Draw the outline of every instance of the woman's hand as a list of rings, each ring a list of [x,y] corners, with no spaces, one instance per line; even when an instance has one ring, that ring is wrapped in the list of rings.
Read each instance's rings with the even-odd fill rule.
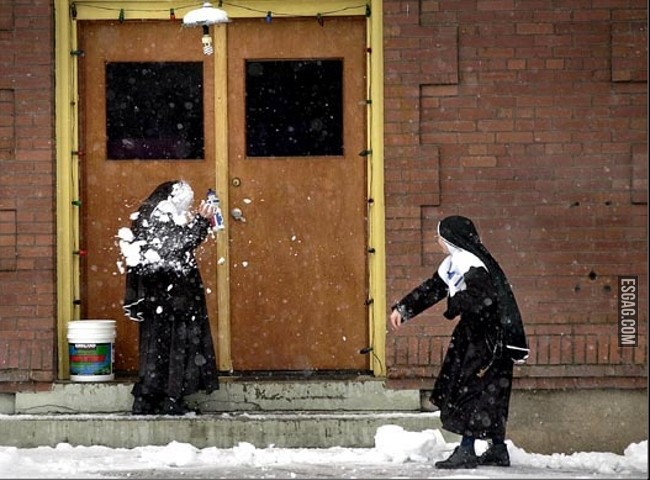
[[[400,327],[402,323],[402,316],[398,310],[394,309],[391,313],[389,320],[390,320],[391,329],[396,332]]]
[[[214,214],[214,209],[212,205],[208,203],[204,200],[202,200],[200,204],[198,212],[200,216],[204,217],[205,218],[209,218],[213,216]]]

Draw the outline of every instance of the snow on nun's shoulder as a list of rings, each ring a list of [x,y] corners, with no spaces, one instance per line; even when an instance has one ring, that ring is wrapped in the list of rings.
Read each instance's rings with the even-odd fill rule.
[[[127,266],[136,266],[142,262],[142,258],[140,252],[142,247],[146,242],[142,240],[134,242],[134,235],[130,228],[126,227],[121,227],[118,232],[119,244],[122,255],[126,262]]]

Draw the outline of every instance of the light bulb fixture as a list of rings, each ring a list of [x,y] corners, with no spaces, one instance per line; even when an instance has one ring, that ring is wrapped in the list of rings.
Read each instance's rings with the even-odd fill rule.
[[[204,55],[212,55],[214,50],[212,44],[212,38],[209,31],[209,26],[202,25],[203,33],[201,41],[202,41],[203,51]]]
[[[187,27],[202,27],[203,32],[202,39],[203,53],[210,56],[214,50],[212,44],[212,38],[209,31],[209,26],[212,25],[230,22],[227,13],[223,10],[212,6],[210,2],[204,2],[202,7],[188,12],[183,18],[183,25]]]

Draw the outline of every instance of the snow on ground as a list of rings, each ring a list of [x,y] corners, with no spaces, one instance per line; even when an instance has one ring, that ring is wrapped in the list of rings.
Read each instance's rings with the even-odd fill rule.
[[[398,426],[386,425],[377,429],[374,448],[347,448],[337,447],[322,449],[257,448],[247,442],[230,449],[205,448],[199,449],[187,443],[172,442],[165,446],[147,446],[130,449],[78,446],[62,443],[55,447],[21,448],[0,446],[0,478],[268,478],[599,478],[648,478],[647,440],[629,445],[623,455],[607,452],[585,452],[545,455],[527,452],[508,441],[512,466],[508,468],[480,467],[476,469],[447,471],[435,469],[433,463],[448,456],[458,443],[446,443],[440,431],[409,432]],[[478,455],[488,446],[486,442],[478,441],[476,447]]]

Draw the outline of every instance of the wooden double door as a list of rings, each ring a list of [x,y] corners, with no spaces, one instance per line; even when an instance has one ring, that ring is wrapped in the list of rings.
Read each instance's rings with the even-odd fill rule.
[[[79,284],[82,319],[117,319],[116,372],[137,371],[138,325],[123,316],[124,270],[116,236],[119,229],[130,225],[129,216],[160,182],[182,178],[193,186],[196,205],[215,184],[226,185],[220,192],[227,229],[207,239],[197,251],[206,291],[213,338],[219,352],[219,370],[235,372],[269,372],[368,371],[368,358],[359,351],[368,345],[367,202],[366,158],[360,154],[366,147],[366,85],[365,18],[331,18],[321,27],[313,19],[235,20],[224,26],[225,42],[218,42],[213,56],[202,54],[199,29],[185,28],[174,22],[79,22],[80,70],[80,233]],[[214,60],[226,55],[225,69],[216,68]],[[216,115],[217,108],[225,108],[226,115]]]

